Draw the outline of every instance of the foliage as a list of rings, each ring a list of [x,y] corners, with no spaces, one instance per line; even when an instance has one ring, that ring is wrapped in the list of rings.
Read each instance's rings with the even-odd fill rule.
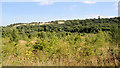
[[[25,23],[23,23],[27,25],[22,25],[22,23],[14,24],[12,24],[8,26],[2,28],[2,40],[3,46],[2,51],[3,65],[29,65],[27,66],[32,65],[36,66],[39,65],[51,65],[56,66],[54,65],[71,66],[91,66],[89,65],[96,66],[108,66],[106,65],[114,66],[119,64],[118,57],[116,56],[119,56],[118,51],[119,51],[118,47],[120,40],[120,33],[119,24],[118,24],[120,20],[119,16],[114,18],[107,18],[103,19],[103,18],[96,19],[76,20],[70,20],[64,21],[65,23],[63,24],[59,24],[58,21],[54,21],[48,22],[51,24],[39,25],[41,22],[38,23],[34,22],[27,24]],[[34,25],[29,25],[31,24],[36,24]],[[19,25],[21,26],[16,26]]]

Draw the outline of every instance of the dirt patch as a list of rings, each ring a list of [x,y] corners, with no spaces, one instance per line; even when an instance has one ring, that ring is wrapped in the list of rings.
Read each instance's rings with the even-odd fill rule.
[[[26,44],[26,41],[22,40],[19,40],[20,45],[22,45]]]
[[[34,40],[30,42],[33,44],[36,44],[34,43],[38,41]]]

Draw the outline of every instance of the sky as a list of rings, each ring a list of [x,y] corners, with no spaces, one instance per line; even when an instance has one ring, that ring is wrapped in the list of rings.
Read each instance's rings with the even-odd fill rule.
[[[45,22],[57,20],[67,20],[72,19],[70,20],[77,19],[84,19],[97,18],[99,16],[103,17],[101,18],[106,18],[117,17],[118,15],[118,7],[117,2],[101,2],[89,1],[73,2],[57,2],[47,1],[45,2],[3,2],[2,5],[2,26],[5,26],[11,24],[18,23],[22,23],[39,22]]]
[[[3,2],[52,2],[50,1],[55,2],[75,2],[86,1],[84,0],[0,0]],[[86,0],[89,1],[102,2],[118,2],[120,0]]]

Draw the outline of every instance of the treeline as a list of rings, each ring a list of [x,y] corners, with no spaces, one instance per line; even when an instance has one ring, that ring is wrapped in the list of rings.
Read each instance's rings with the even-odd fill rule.
[[[99,33],[97,32],[101,30],[104,31],[109,31],[112,29],[110,28],[118,27],[119,22],[120,24],[120,18],[118,17],[114,17],[116,18],[107,18],[103,19],[105,18],[99,19],[94,19],[78,20],[70,20],[64,21],[64,24],[58,24],[58,21],[52,21],[48,23],[52,23],[53,24],[41,25],[23,25],[15,27],[15,28],[11,26],[10,25],[2,28],[2,36],[3,38],[7,37],[11,38],[12,41],[14,41],[17,39],[14,40],[14,38],[18,38],[16,37],[23,38],[29,38],[36,37],[40,36],[40,34],[42,31],[47,32],[58,32],[56,33],[60,32],[59,33],[61,32],[66,33],[64,32],[76,33],[74,32],[81,33]],[[14,24],[12,25],[16,25],[18,24]],[[20,24],[22,24],[21,22]]]

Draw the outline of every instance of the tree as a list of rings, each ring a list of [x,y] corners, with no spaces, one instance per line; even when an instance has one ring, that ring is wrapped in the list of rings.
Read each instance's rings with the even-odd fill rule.
[[[12,39],[13,37],[12,41],[18,41],[18,35],[19,37],[18,32],[16,29],[13,29],[12,34],[11,32]]]

